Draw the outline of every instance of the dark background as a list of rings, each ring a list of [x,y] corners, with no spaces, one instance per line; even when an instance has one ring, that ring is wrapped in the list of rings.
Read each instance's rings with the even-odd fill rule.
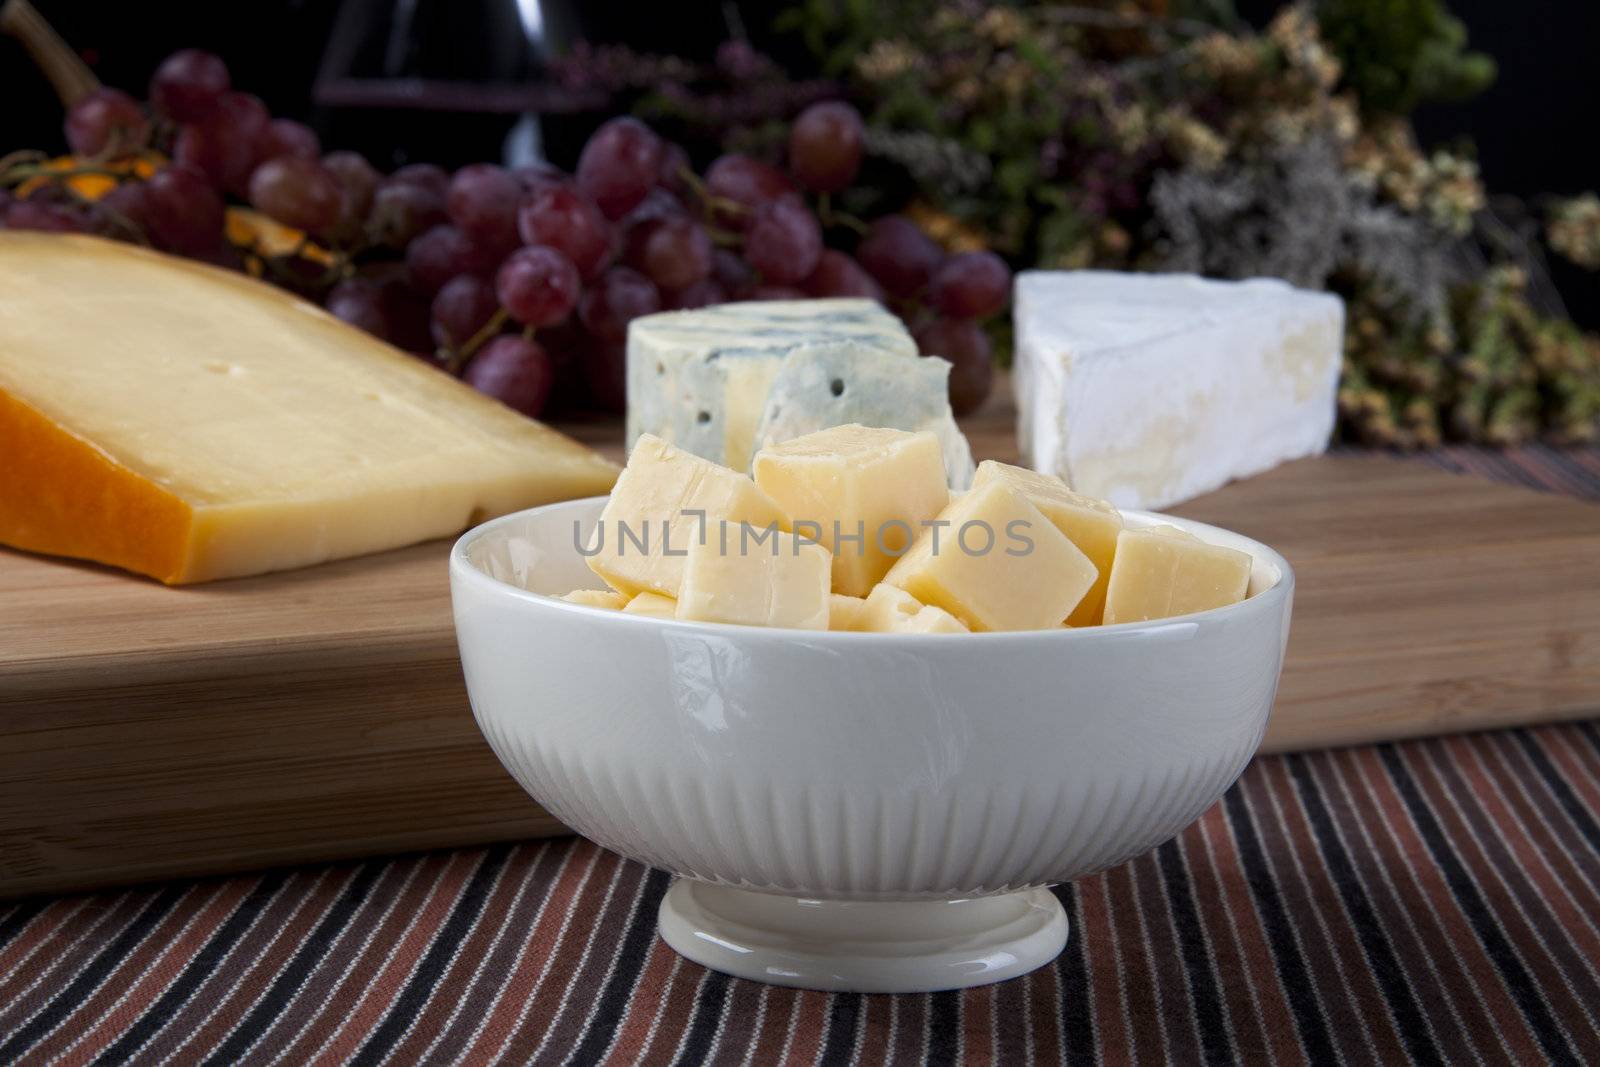
[[[215,50],[229,62],[236,84],[263,97],[276,114],[312,118],[330,145],[366,141],[379,163],[387,144],[407,145],[412,156],[438,141],[437,153],[465,160],[494,157],[511,118],[464,124],[454,115],[377,124],[375,114],[312,113],[310,91],[339,9],[350,5],[355,21],[367,27],[368,46],[352,65],[373,67],[381,58],[392,1],[351,0],[159,0],[153,3],[34,0],[35,6],[84,54],[103,81],[141,93],[160,57],[188,44]],[[1451,9],[1468,25],[1472,46],[1493,55],[1501,71],[1494,87],[1468,104],[1426,107],[1416,118],[1425,142],[1467,136],[1476,142],[1489,188],[1521,195],[1574,192],[1600,184],[1600,138],[1596,138],[1595,109],[1600,102],[1600,4],[1592,0],[1553,0],[1531,5],[1497,0],[1452,0]],[[520,54],[512,0],[417,0],[416,34],[408,66],[414,74],[496,79],[524,75],[536,62]],[[714,0],[650,3],[577,0],[553,6],[551,31],[704,57],[725,33],[722,5]],[[0,151],[22,146],[60,147],[60,111],[53,95],[15,41],[0,37]],[[743,3],[743,21],[753,38],[765,36],[775,4]],[[1270,0],[1245,0],[1240,11],[1258,24],[1278,6]]]
[[[152,3],[34,0],[35,5],[88,61],[103,81],[142,95],[152,69],[167,52],[188,45],[221,53],[233,71],[235,85],[261,95],[275,114],[311,120],[328,146],[361,149],[382,167],[420,158],[452,165],[496,157],[516,116],[312,107],[311,91],[319,73],[369,75],[382,71],[396,5],[392,0],[163,0]],[[1571,193],[1600,185],[1600,145],[1594,115],[1600,100],[1600,1],[1552,0],[1532,5],[1496,0],[1451,0],[1452,11],[1468,25],[1472,46],[1494,56],[1500,75],[1488,92],[1465,104],[1428,106],[1415,117],[1425,145],[1469,137],[1476,145],[1490,191],[1532,197],[1542,193]],[[413,0],[412,30],[399,54],[404,70],[416,76],[514,83],[538,74],[539,57],[524,45],[514,0]],[[638,3],[631,0],[560,0],[542,5],[553,39],[622,40],[641,48],[705,58],[727,33],[724,5],[714,0]],[[60,108],[51,90],[15,41],[0,37],[0,153],[19,147],[61,148]],[[769,43],[771,15],[780,5],[748,1],[726,6],[758,44]],[[551,121],[551,156],[565,165],[590,118]],[[1594,320],[1593,285],[1558,276],[1580,319]],[[1240,12],[1259,25],[1278,7],[1274,0],[1240,0]]]

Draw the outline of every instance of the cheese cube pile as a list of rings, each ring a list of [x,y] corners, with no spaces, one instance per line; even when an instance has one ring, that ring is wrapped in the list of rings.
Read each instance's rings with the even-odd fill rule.
[[[1122,517],[1115,507],[1106,502],[1071,492],[1059,478],[992,461],[986,461],[978,467],[973,484],[974,490],[999,480],[1023,495],[1049,519],[1089,560],[1097,570],[1096,578],[1067,621],[1074,626],[1092,625],[1099,621],[1118,537],[1123,529]]]
[[[827,629],[830,615],[830,555],[822,546],[789,533],[773,532],[770,552],[757,545],[744,544],[724,552],[718,539],[708,538],[689,547],[678,605],[678,617],[714,622],[806,629]]]
[[[910,635],[1049,629],[1152,620],[1234,604],[1247,596],[1252,562],[1248,554],[1206,542],[1174,526],[1128,527],[1114,506],[1069,491],[1058,478],[990,461],[979,467],[972,490],[952,496],[944,481],[941,445],[935,434],[849,424],[766,447],[753,458],[754,478],[704,460],[649,434],[641,435],[588,543],[586,562],[611,588],[567,593],[568,602],[657,618],[797,629]]]
[[[1152,620],[1200,611],[1244,600],[1250,579],[1250,558],[1244,553],[1207,543],[1176,527],[1160,526],[1138,530],[1123,530],[1117,539],[1116,562],[1110,578],[1103,616],[1106,624]]]
[[[614,590],[579,589],[564,595],[562,599],[574,604],[616,610],[623,609],[629,602],[629,598]]]
[[[779,506],[747,477],[676,448],[648,434],[638,441],[603,511],[589,547],[589,567],[617,591],[631,595],[649,590],[676,598],[681,583],[687,549],[719,521],[746,522],[758,527],[774,524],[788,532],[790,522]]]
[[[800,437],[762,450],[753,463],[754,482],[792,517],[826,516],[830,521],[818,520],[814,537],[832,553],[833,588],[847,595],[866,596],[920,532],[924,521],[934,519],[950,500],[939,443],[933,434],[846,425]]]
[[[1099,573],[1089,559],[1022,494],[1002,482],[992,482],[951,503],[938,517],[942,525],[931,527],[889,571],[885,581],[953,614],[973,630],[1022,630],[1060,626],[1092,586]]]

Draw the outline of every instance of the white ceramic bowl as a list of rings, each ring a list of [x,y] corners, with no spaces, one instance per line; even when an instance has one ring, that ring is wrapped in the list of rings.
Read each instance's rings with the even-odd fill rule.
[[[450,562],[456,628],[474,715],[499,759],[532,796],[570,827],[608,848],[680,876],[661,907],[661,931],[672,946],[701,963],[747,977],[814,988],[901,991],[954,988],[1012,977],[1052,959],[1066,941],[1066,918],[1047,885],[1074,879],[1148,850],[1187,826],[1234,781],[1258,746],[1273,702],[1289,626],[1294,575],[1283,558],[1268,547],[1216,527],[1137,512],[1124,513],[1132,525],[1169,522],[1254,557],[1250,598],[1238,605],[1168,620],[1076,630],[960,635],[891,635],[796,631],[660,620],[571,604],[553,596],[599,584],[576,551],[605,502],[598,498],[532,509],[483,524],[458,540]]]

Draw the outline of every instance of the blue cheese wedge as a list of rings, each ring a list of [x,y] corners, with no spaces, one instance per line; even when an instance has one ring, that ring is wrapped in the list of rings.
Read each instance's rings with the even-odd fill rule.
[[[794,352],[825,351],[843,360],[867,353],[904,361],[917,355],[916,345],[899,320],[873,301],[862,299],[825,299],[801,301],[746,302],[645,316],[630,323],[627,346],[628,447],[642,435],[651,434],[686,451],[740,471],[747,470],[755,448],[757,431],[779,365]]]
[[[815,346],[794,351],[784,359],[773,377],[755,437],[758,450],[832,427],[853,424],[913,432],[928,431],[938,437],[950,488],[966,489],[975,470],[970,446],[956,424],[948,400],[949,362],[937,357],[922,357],[912,360],[874,350],[848,350],[827,346]]]
[[[1029,467],[1062,478],[1073,491],[1127,508],[1160,509],[1295,458],[1324,451],[1332,433],[1342,351],[1343,303],[1329,294],[1297,290],[1279,280],[1211,281],[1190,275],[1031,271],[1018,275],[1014,305],[1016,348],[1013,379],[1019,415],[1019,445]]]

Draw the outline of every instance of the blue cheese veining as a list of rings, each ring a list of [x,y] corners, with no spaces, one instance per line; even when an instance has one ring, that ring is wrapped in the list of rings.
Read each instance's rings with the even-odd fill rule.
[[[630,323],[627,355],[628,445],[647,432],[697,455],[742,471],[748,468],[775,375],[785,358],[799,351],[822,352],[843,360],[857,354],[913,358],[917,347],[899,320],[872,301],[861,299],[824,299],[803,301],[746,302],[645,316]]]

